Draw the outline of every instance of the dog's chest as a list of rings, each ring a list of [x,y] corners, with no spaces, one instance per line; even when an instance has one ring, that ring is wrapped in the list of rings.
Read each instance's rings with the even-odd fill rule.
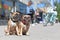
[[[16,26],[16,23],[12,21],[11,22],[11,26]]]

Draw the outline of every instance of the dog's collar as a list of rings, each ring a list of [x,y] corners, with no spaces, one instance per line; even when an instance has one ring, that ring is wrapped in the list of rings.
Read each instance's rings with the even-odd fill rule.
[[[13,21],[15,23],[20,21]]]
[[[14,22],[19,22],[19,19],[18,21],[14,21],[13,18],[10,19]]]

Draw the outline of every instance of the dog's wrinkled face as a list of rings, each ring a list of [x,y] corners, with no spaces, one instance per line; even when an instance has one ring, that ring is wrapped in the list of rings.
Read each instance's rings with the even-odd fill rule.
[[[23,19],[25,22],[30,22],[31,18],[29,15],[25,15],[24,14]]]
[[[12,20],[15,21],[19,21],[20,19],[20,13],[16,12],[13,12],[11,16],[12,16]]]

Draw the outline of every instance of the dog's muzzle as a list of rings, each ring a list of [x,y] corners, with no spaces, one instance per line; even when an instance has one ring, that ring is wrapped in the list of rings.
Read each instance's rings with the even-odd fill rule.
[[[16,15],[11,18],[13,22],[14,21],[15,22],[20,21],[20,15]]]
[[[23,24],[30,23],[30,17],[24,17],[23,21],[21,22],[25,23]]]

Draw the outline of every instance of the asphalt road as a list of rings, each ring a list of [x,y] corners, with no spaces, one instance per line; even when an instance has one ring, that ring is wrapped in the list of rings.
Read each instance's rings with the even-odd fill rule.
[[[50,25],[44,27],[42,24],[35,24],[35,26],[30,25],[32,26],[30,28],[29,32],[30,30],[30,35],[29,36],[23,35],[22,36],[10,35],[8,36],[4,34],[4,28],[8,26],[6,25],[1,25],[0,28],[0,40],[60,40],[60,24],[59,23],[52,26]]]

